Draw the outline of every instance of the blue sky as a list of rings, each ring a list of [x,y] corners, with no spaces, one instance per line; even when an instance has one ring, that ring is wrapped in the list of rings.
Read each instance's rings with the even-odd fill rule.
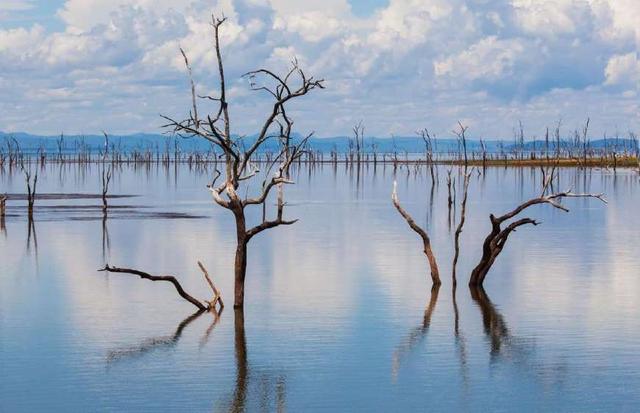
[[[181,45],[190,56],[199,93],[216,93],[216,82],[207,15],[224,12],[230,19],[222,30],[235,133],[253,133],[268,106],[268,97],[251,92],[240,74],[262,66],[283,71],[294,56],[312,75],[326,79],[327,89],[309,97],[292,107],[298,129],[323,136],[348,134],[352,125],[362,119],[369,135],[410,135],[426,126],[439,135],[448,135],[459,119],[469,126],[474,137],[510,137],[517,122],[523,120],[528,137],[543,135],[545,127],[561,121],[566,134],[590,117],[593,135],[621,133],[640,129],[639,85],[640,1],[631,0],[255,0],[2,0],[0,7],[0,130],[39,133],[93,133],[104,129],[115,133],[160,131],[160,113],[178,117],[186,114],[189,102],[188,83],[178,49]]]

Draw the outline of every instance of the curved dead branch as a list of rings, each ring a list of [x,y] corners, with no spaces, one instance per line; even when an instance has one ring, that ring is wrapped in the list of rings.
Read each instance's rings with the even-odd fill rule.
[[[224,306],[220,293],[213,283],[207,271],[200,261],[198,264],[205,278],[212,290],[214,295],[212,301],[201,301],[186,292],[176,277],[169,275],[156,276],[136,269],[113,267],[106,264],[104,268],[97,270],[103,272],[129,274],[138,276],[143,279],[147,279],[153,281],[163,281],[171,283],[181,297],[196,307],[199,311],[207,311],[212,310],[217,312],[221,311]],[[216,304],[220,304],[220,310],[216,309]]]
[[[104,271],[112,273],[124,273],[138,276],[143,279],[147,279],[153,281],[163,281],[171,283],[181,297],[195,306],[200,310],[208,310],[208,306],[204,304],[186,292],[177,279],[173,276],[168,275],[164,276],[157,276],[141,271],[135,269],[112,267],[106,264],[104,268],[98,271]]]
[[[440,285],[441,281],[439,275],[439,271],[435,257],[435,256],[432,250],[430,238],[425,230],[415,223],[414,219],[410,216],[408,212],[404,210],[400,203],[397,193],[397,183],[395,180],[393,185],[392,200],[393,204],[400,214],[405,220],[411,229],[415,231],[423,240],[424,252],[427,257],[430,267],[432,282],[435,285]]]

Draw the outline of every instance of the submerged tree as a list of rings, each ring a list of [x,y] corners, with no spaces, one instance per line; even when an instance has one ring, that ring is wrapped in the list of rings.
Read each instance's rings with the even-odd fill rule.
[[[24,174],[27,187],[27,195],[28,219],[31,220],[33,219],[33,212],[35,200],[38,176],[37,168],[35,172],[32,179],[32,173],[30,167],[27,171],[24,166],[24,163],[22,163],[21,167]]]
[[[431,273],[432,283],[436,286],[441,284],[437,262],[431,246],[431,242],[428,233],[418,225],[415,222],[408,212],[401,206],[397,193],[397,182],[394,181],[392,196],[392,200],[393,204],[400,214],[405,220],[411,229],[415,231],[422,239],[424,248],[424,252],[427,257],[429,264]]]
[[[502,251],[506,243],[509,236],[520,227],[529,224],[537,226],[539,222],[527,217],[511,221],[531,206],[542,204],[548,204],[564,212],[569,212],[569,210],[559,202],[564,198],[596,198],[606,203],[603,194],[577,193],[573,193],[571,189],[561,192],[548,194],[552,188],[555,172],[555,167],[547,174],[543,168],[542,191],[540,196],[529,200],[521,204],[511,211],[503,215],[497,217],[493,214],[490,214],[490,218],[492,229],[483,244],[482,256],[479,262],[472,272],[469,283],[470,286],[482,286],[486,276],[496,259]],[[502,224],[509,224],[503,228]]]
[[[252,90],[265,92],[273,98],[272,106],[255,140],[246,149],[242,138],[234,138],[228,108],[224,67],[219,36],[220,28],[226,19],[213,17],[214,45],[218,64],[219,84],[219,96],[197,96],[188,58],[185,52],[181,50],[191,81],[192,108],[187,119],[179,121],[165,116],[168,121],[166,126],[181,137],[197,137],[205,139],[220,149],[225,163],[224,180],[216,185],[217,180],[223,173],[216,170],[216,176],[209,187],[215,203],[231,211],[235,219],[237,246],[235,256],[235,280],[234,307],[242,308],[244,304],[244,288],[247,264],[247,244],[254,236],[267,229],[282,225],[291,225],[298,220],[287,220],[283,218],[284,202],[283,185],[293,183],[288,175],[292,162],[300,157],[309,136],[296,144],[292,142],[291,134],[293,122],[287,114],[286,107],[290,101],[303,96],[317,88],[323,88],[323,80],[317,80],[306,75],[295,60],[287,73],[279,75],[267,69],[260,69],[246,73],[244,77],[249,79]],[[259,194],[251,198],[240,196],[240,186],[258,175],[259,170],[253,166],[260,148],[271,138],[277,138],[280,143],[280,151],[266,170],[268,175],[276,164],[278,165],[271,177],[267,175],[262,183]],[[248,226],[245,211],[247,207],[252,205],[263,206],[262,222],[254,226]],[[276,218],[268,219],[266,215],[266,202],[273,188],[278,190]],[[198,97],[216,103],[217,109],[211,114],[199,117],[198,104]],[[259,78],[264,81],[264,85],[258,85]]]

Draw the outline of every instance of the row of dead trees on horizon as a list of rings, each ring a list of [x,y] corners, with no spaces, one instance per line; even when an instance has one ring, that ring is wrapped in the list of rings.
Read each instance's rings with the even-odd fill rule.
[[[411,152],[395,146],[392,150],[380,151],[377,142],[371,138],[368,143],[363,136],[364,126],[359,122],[354,128],[354,137],[349,139],[347,149],[339,150],[336,146],[329,150],[313,149],[312,145],[305,145],[303,155],[295,162],[310,164],[343,164],[355,166],[366,164],[392,164],[396,165],[417,164],[429,165],[438,164],[459,164],[479,166],[496,166],[541,165],[553,163],[558,157],[564,165],[582,167],[603,167],[615,169],[619,167],[640,167],[640,147],[637,135],[629,131],[629,138],[604,138],[608,143],[603,147],[593,147],[589,140],[562,138],[549,144],[549,140],[525,142],[517,140],[515,144],[498,143],[497,147],[490,151],[485,140],[473,142],[461,135],[469,128],[460,124],[460,130],[453,131],[457,137],[457,147],[450,149],[438,149],[438,139],[425,129],[419,131],[417,139],[422,140],[425,147],[423,151]],[[167,166],[174,164],[200,165],[221,163],[225,154],[214,148],[207,150],[181,150],[178,141],[174,141],[171,151],[155,147],[139,148],[126,150],[112,145],[106,150],[95,151],[83,144],[63,153],[48,153],[43,145],[36,151],[22,149],[16,140],[5,138],[5,144],[0,146],[0,167],[18,167],[25,163],[45,165],[50,164],[77,164],[100,163],[137,165],[156,164]],[[269,164],[280,153],[262,149],[253,155],[252,162],[259,164]],[[234,145],[243,146],[243,138],[234,138]]]

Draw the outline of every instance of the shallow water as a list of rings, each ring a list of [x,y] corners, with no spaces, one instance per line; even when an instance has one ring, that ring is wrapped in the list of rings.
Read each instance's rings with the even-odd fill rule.
[[[454,297],[450,278],[454,234],[448,222],[446,168],[440,167],[440,184],[432,190],[427,171],[399,169],[395,175],[402,204],[430,233],[442,273],[443,287],[431,292],[427,265],[419,240],[390,204],[394,168],[378,166],[356,171],[339,166],[296,170],[297,185],[286,188],[287,217],[301,219],[294,226],[272,229],[256,237],[250,244],[244,324],[232,310],[234,231],[230,212],[213,205],[205,186],[213,173],[181,167],[118,168],[109,192],[133,197],[111,198],[109,218],[103,225],[99,199],[80,196],[37,200],[34,225],[28,224],[24,199],[10,199],[0,247],[0,411],[404,411],[636,411],[640,410],[640,295],[639,176],[630,171],[562,169],[559,188],[605,193],[609,203],[580,199],[566,199],[570,214],[543,205],[532,208],[528,215],[543,223],[515,232],[487,278],[484,291],[470,291],[465,281],[479,258],[482,241],[489,230],[489,212],[503,213],[539,191],[539,170],[491,168],[482,176],[473,174],[458,269],[459,285]],[[176,295],[171,286],[122,275],[95,271],[106,263],[162,274],[175,274],[190,293],[204,299],[210,294],[195,262],[203,260],[227,300],[227,307],[217,322],[209,313],[192,318],[194,307]],[[100,171],[96,165],[83,168],[49,166],[39,175],[38,192],[53,194],[96,194],[100,189]],[[4,170],[0,175],[0,192],[24,194],[24,176]],[[255,223],[261,211],[251,214]]]

